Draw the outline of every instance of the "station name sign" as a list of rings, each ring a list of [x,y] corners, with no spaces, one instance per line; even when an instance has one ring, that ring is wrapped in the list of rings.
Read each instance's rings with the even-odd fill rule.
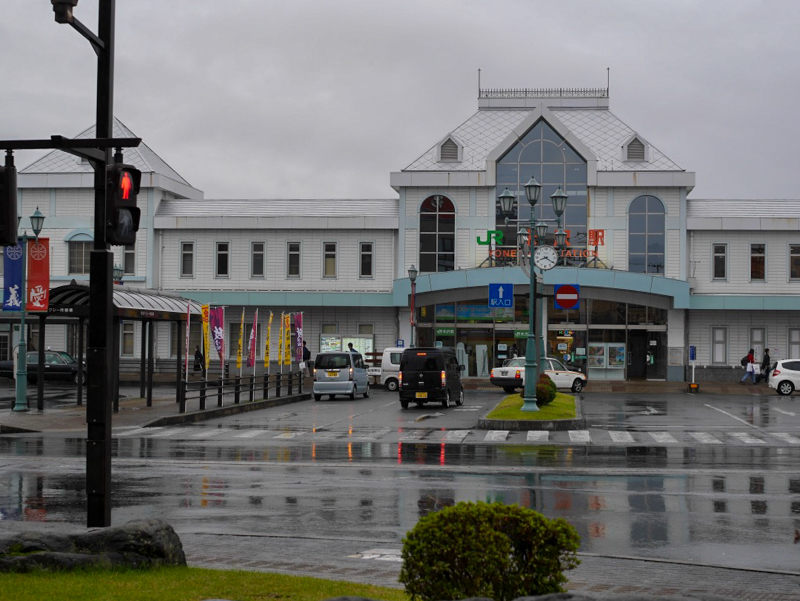
[[[597,246],[604,246],[604,236],[605,230],[599,229],[588,230],[588,245],[596,248],[571,248],[570,239],[570,230],[565,230],[567,234],[566,242],[564,248],[558,249],[560,258],[581,259],[587,259],[599,257]],[[490,246],[489,251],[489,256],[496,259],[500,258],[505,259],[516,259],[519,254],[519,248],[500,248],[504,243],[504,233],[500,230],[489,230],[483,240],[479,235],[477,238],[477,244],[485,246]]]

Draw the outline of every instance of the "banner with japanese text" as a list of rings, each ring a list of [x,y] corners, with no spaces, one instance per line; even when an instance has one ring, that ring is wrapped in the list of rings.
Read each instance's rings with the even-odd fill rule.
[[[209,325],[213,342],[219,356],[221,367],[224,360],[224,310],[221,306],[216,308],[211,308],[209,312]]]
[[[248,350],[248,356],[247,363],[248,367],[255,367],[256,354],[257,348],[257,334],[258,314],[258,310],[256,307],[254,319],[249,337]]]
[[[270,356],[271,330],[271,328],[273,317],[273,312],[271,311],[268,319],[265,337],[264,367],[269,368]]]
[[[210,346],[209,329],[210,305],[201,305],[202,326],[203,334],[203,352],[205,364],[205,371],[207,374],[210,362]]]
[[[243,307],[240,324],[238,341],[237,356],[236,367],[241,370],[242,366],[243,336],[244,321],[245,311]]]
[[[283,367],[284,363],[284,314],[282,311],[280,320],[278,340],[278,365]]]
[[[23,257],[21,244],[5,246],[3,259],[4,265],[4,272],[3,276],[4,280],[3,307],[3,311],[20,311],[22,306],[22,269]]]
[[[302,344],[303,338],[303,312],[295,314],[296,345],[296,360],[298,363],[303,361],[303,348]]]
[[[284,317],[285,322],[284,325],[284,333],[285,337],[284,344],[284,365],[290,366],[292,361],[291,360],[291,313],[287,313]]]
[[[26,310],[31,311],[47,311],[49,305],[50,269],[49,239],[41,237],[36,240],[27,240],[27,256],[28,266],[27,271]]]

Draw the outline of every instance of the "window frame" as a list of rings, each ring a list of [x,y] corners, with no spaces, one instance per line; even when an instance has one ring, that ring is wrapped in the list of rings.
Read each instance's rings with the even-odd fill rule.
[[[749,272],[750,278],[749,282],[762,283],[767,283],[767,242],[749,242],[749,259],[750,267]],[[763,257],[763,278],[758,279],[753,277],[754,267],[754,261],[759,257]],[[763,246],[763,255],[754,255],[753,250],[754,246]]]
[[[67,264],[67,271],[68,275],[90,275],[90,262],[91,252],[93,248],[93,241],[79,240],[70,240],[68,243]],[[81,262],[85,271],[73,271],[73,252],[78,249],[76,245],[81,245],[83,256]]]
[[[375,241],[359,241],[358,244],[359,254],[358,259],[359,279],[375,279]],[[369,275],[365,275],[362,270],[363,266],[363,258],[368,255],[369,256],[371,273]],[[370,249],[368,252],[364,251],[364,245],[369,245]]]
[[[792,282],[795,281],[800,281],[800,243],[795,243],[789,242],[787,250],[788,264],[788,268],[787,273],[788,277],[788,281]],[[792,257],[797,257],[798,262],[798,266],[797,275],[795,276],[792,275]],[[797,253],[793,254],[792,250],[793,246],[797,248]]]
[[[426,273],[445,273],[451,271],[455,271],[458,264],[457,248],[458,214],[456,202],[446,194],[432,194],[427,196],[420,202],[417,214],[419,221],[417,236],[418,247],[417,251],[419,270]],[[435,227],[433,231],[423,231],[422,215],[433,215],[435,219]],[[423,251],[423,236],[434,236],[434,251]],[[452,216],[453,224],[453,231],[447,231],[443,226],[445,216]],[[449,269],[441,269],[443,257],[452,255],[452,264]],[[442,250],[442,240],[452,240],[452,251]],[[424,205],[430,201],[435,204],[435,211],[423,210]],[[436,268],[432,271],[427,268],[428,258],[432,256]],[[453,210],[442,210],[443,200],[450,204]]]
[[[135,351],[136,347],[135,342],[135,321],[129,320],[122,320],[120,323],[120,357],[130,358],[135,357]],[[126,352],[126,338],[130,336],[130,352]],[[130,330],[126,331],[129,326]]]
[[[196,260],[195,251],[196,245],[195,241],[181,240],[179,243],[180,254],[179,261],[179,278],[195,278],[195,268]],[[187,254],[185,247],[188,245],[192,248],[189,253],[191,257],[191,273],[184,272],[184,268],[185,264],[184,259]]]
[[[332,241],[322,241],[322,279],[338,279],[338,242]],[[328,248],[329,244],[333,248],[332,252],[333,266],[333,273],[328,273],[328,261],[330,252]]]
[[[666,222],[668,213],[666,205],[662,199],[653,194],[639,194],[631,200],[627,210],[627,272],[665,277],[667,266],[667,231]],[[631,252],[631,236],[638,236],[644,234],[644,252]],[[650,230],[650,216],[659,214],[663,217],[663,228],[659,231]],[[632,215],[644,215],[645,223],[643,231],[633,230],[631,223]],[[663,240],[662,252],[650,251],[650,236],[660,236]],[[635,271],[631,270],[632,262],[632,257],[639,257],[644,256],[644,271]],[[662,271],[649,271],[651,257],[662,256]],[[645,205],[644,213],[631,211],[633,206],[639,199],[644,199]],[[651,199],[657,201],[662,209],[659,213],[649,211]]]
[[[724,365],[728,365],[728,357],[729,353],[728,344],[728,326],[711,326],[710,351],[710,364],[715,366]],[[722,344],[724,356],[721,360],[717,357],[716,348],[717,340],[715,336],[715,332],[721,332],[723,335],[723,339],[720,343]]]
[[[123,246],[122,257],[124,275],[136,275],[136,245],[134,243]],[[131,269],[128,268],[129,258],[131,263]]]
[[[264,279],[266,272],[266,241],[251,241],[250,248],[250,279]],[[261,255],[261,273],[259,274],[255,273],[255,258],[257,253],[254,246],[259,244],[262,246],[260,253]]]
[[[796,358],[800,358],[800,328],[790,327],[787,330],[787,358],[791,359]]]
[[[231,276],[231,245],[230,241],[215,241],[215,256],[214,260],[215,274],[215,278],[229,279]],[[220,270],[220,259],[224,256],[226,264],[225,266],[226,270],[224,274]],[[224,251],[219,250],[221,245],[225,245],[226,247]]]
[[[728,265],[728,242],[712,242],[712,260],[711,279],[714,281],[728,281],[729,266]],[[716,259],[718,255],[716,248],[717,246],[723,247],[723,251],[722,255],[724,262],[723,267],[724,271],[724,276],[718,276],[716,272]]]
[[[286,260],[285,279],[302,279],[302,241],[286,241]],[[292,274],[290,271],[292,264],[292,257],[296,255],[297,259],[297,274]],[[292,251],[292,245],[297,245],[297,251]]]

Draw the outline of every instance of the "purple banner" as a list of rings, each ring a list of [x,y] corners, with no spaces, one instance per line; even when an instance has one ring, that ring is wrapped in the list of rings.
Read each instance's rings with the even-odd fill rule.
[[[221,361],[224,361],[224,319],[223,308],[219,307],[217,308],[211,308],[209,311],[209,325],[213,342]]]
[[[23,294],[22,289],[22,274],[23,252],[21,244],[4,247],[4,276],[3,311],[20,311],[22,307]]]
[[[295,316],[296,340],[296,358],[297,362],[303,362],[303,348],[302,344],[303,338],[303,313],[296,313]]]

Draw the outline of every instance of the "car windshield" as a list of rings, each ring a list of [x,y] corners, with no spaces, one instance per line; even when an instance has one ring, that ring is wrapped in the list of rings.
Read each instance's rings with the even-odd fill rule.
[[[327,354],[318,356],[315,362],[315,367],[321,369],[335,369],[348,368],[350,365],[350,356],[346,353],[340,353],[338,354]]]
[[[69,363],[77,363],[77,362],[72,356],[65,352],[59,352],[58,355],[60,355],[64,362]]]

